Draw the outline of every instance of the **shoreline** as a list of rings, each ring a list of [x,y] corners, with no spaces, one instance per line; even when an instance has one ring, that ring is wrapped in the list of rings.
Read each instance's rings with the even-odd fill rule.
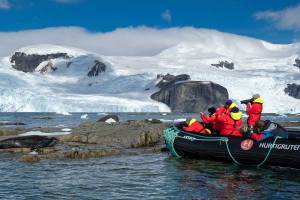
[[[159,121],[144,121],[129,121],[121,123],[120,122],[109,124],[102,122],[84,123],[76,127],[72,128],[72,133],[67,135],[53,136],[53,137],[58,139],[58,143],[52,147],[46,147],[33,150],[29,148],[18,148],[0,149],[0,153],[6,152],[18,154],[17,160],[24,162],[34,162],[46,159],[84,159],[93,158],[116,155],[120,155],[133,149],[142,151],[161,152],[164,146],[163,135],[163,130],[169,126],[169,123],[163,123]],[[61,130],[58,128],[20,128],[6,128],[0,130],[0,140],[15,137],[22,133],[34,130],[49,133]],[[300,122],[279,122],[282,126],[291,128],[294,127],[300,127]]]

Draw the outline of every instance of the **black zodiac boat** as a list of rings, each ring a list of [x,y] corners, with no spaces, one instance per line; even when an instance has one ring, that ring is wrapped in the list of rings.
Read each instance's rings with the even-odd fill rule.
[[[175,126],[172,126],[164,131],[164,138],[167,147],[173,156],[178,157],[189,157],[212,160],[229,162],[233,162],[240,165],[250,165],[259,167],[263,165],[274,166],[279,166],[296,168],[300,169],[300,131],[288,131],[288,138],[272,137],[259,142],[257,142],[249,138],[237,137],[209,136],[185,132]]]

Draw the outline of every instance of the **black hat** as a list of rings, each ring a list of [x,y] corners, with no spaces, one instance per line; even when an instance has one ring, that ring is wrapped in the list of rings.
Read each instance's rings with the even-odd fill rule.
[[[214,107],[210,107],[209,109],[208,107],[208,111],[210,114],[214,114],[216,112],[216,108]]]

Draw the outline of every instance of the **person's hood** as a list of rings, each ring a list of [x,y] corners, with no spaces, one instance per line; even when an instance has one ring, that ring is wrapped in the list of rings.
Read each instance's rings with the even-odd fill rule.
[[[231,112],[230,115],[232,119],[236,120],[236,121],[241,119],[242,117],[242,112],[240,111],[238,112],[234,113],[236,112]]]
[[[228,107],[231,109],[235,107],[238,107],[236,103],[232,102],[234,103],[230,103],[232,104]]]
[[[257,103],[262,103],[260,104],[264,103],[264,99],[262,98],[258,98],[256,99],[252,102]]]

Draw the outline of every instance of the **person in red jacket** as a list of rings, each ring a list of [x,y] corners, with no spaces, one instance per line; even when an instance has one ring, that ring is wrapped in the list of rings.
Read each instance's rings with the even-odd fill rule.
[[[186,121],[187,126],[183,126],[182,128],[184,131],[191,132],[195,133],[208,135],[212,133],[211,132],[209,129],[205,128],[205,126],[199,122],[194,118],[188,118]]]
[[[243,136],[240,130],[242,122],[242,113],[237,107],[233,107],[235,108],[232,108],[229,115],[227,114],[222,114],[217,116],[217,122],[219,122],[221,126],[220,129],[220,135],[229,136],[238,136],[242,137]]]
[[[229,114],[231,109],[238,106],[237,105],[237,104],[232,101],[233,100],[228,99],[225,103],[224,106],[221,106],[216,109],[216,114],[219,115],[223,113]]]
[[[262,114],[264,100],[261,98],[259,94],[254,94],[251,100],[252,101],[248,103],[246,108],[246,112],[248,115],[247,123],[249,128],[252,130],[256,122],[257,121],[261,119],[261,112]]]
[[[274,122],[272,122],[268,120],[259,120],[255,122],[254,133],[252,133],[250,137],[255,140],[258,141],[260,141],[266,139],[270,137],[278,136],[282,138],[288,138],[288,131],[280,125]]]
[[[199,113],[203,123],[205,124],[205,127],[207,127],[213,132],[218,133],[218,132],[220,129],[220,125],[216,120],[217,116],[216,109],[215,107],[210,107],[208,110],[209,114],[208,116],[206,115],[202,112]]]

